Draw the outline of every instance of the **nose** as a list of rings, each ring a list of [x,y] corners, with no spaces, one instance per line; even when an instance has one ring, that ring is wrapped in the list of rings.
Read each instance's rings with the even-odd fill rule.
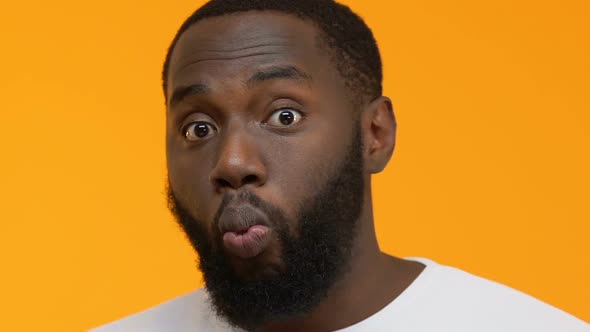
[[[210,174],[210,181],[218,193],[230,189],[237,190],[246,185],[257,186],[261,186],[266,182],[267,176],[266,169],[260,155],[260,150],[252,137],[248,137],[246,134],[234,133],[227,136],[220,144],[218,158],[215,165]]]

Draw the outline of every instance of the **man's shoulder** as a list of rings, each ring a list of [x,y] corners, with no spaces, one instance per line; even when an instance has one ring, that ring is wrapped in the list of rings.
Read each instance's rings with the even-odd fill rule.
[[[172,331],[231,331],[231,328],[217,318],[211,309],[206,291],[202,288],[163,303],[151,308],[130,316],[91,330],[90,332],[101,332],[144,331],[149,332]]]
[[[452,326],[458,332],[462,326],[464,330],[493,331],[579,331],[590,332],[590,325],[575,317],[553,306],[522,292],[491,280],[480,277],[456,268],[438,264],[423,258],[422,261],[427,267],[411,287],[407,289],[406,298],[400,298],[397,304],[406,308],[398,308],[403,311],[410,308],[419,309],[415,315],[407,315],[417,320],[426,318],[434,322],[438,322],[437,326]]]

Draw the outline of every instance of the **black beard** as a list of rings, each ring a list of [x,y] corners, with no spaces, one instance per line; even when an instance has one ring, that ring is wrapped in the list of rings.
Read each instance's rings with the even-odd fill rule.
[[[308,198],[301,206],[297,226],[299,233],[294,237],[287,227],[289,223],[282,211],[252,195],[243,195],[249,203],[263,210],[272,222],[273,230],[277,232],[282,247],[281,256],[284,269],[269,278],[248,280],[238,277],[218,240],[210,239],[203,223],[193,218],[186,208],[182,206],[168,185],[169,207],[199,256],[199,266],[204,276],[206,287],[211,299],[213,308],[219,316],[223,317],[232,325],[249,330],[253,330],[269,323],[303,317],[308,314],[326,297],[329,290],[348,269],[363,203],[364,186],[363,175],[362,143],[359,125],[355,125],[352,142],[337,171],[316,194]],[[229,203],[225,196],[216,216]]]

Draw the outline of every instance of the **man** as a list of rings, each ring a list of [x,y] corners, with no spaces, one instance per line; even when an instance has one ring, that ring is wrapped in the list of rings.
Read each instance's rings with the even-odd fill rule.
[[[371,197],[371,175],[384,169],[394,151],[396,126],[390,100],[382,95],[380,55],[372,33],[360,18],[344,6],[329,0],[213,0],[195,12],[181,27],[168,52],[163,73],[167,110],[167,150],[170,208],[196,251],[206,284],[205,288],[97,330],[109,331],[431,331],[590,331],[588,324],[522,293],[425,259],[401,259],[381,253],[374,232]]]

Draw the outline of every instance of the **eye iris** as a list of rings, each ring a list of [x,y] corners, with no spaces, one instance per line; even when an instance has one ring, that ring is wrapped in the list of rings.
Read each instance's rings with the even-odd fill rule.
[[[197,137],[202,138],[206,137],[209,133],[209,127],[205,124],[197,124],[195,127],[195,133]]]
[[[293,123],[294,121],[295,116],[294,116],[293,112],[288,111],[284,111],[280,113],[279,117],[279,121],[284,125],[289,125]]]

